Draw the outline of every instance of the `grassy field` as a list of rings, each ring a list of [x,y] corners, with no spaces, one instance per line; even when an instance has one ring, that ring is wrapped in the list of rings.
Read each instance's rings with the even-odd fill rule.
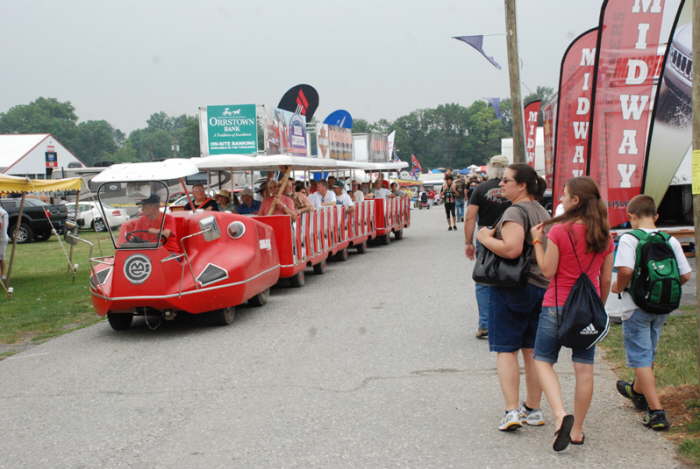
[[[695,307],[683,307],[684,313],[669,317],[665,325],[658,347],[655,368],[655,374],[663,405],[673,426],[668,437],[678,444],[680,454],[689,462],[700,466],[700,381],[698,375],[698,327],[696,314],[688,313]],[[633,371],[625,366],[624,346],[622,340],[622,326],[614,325],[606,339],[601,344],[605,351],[606,358],[621,379],[632,381]]]
[[[89,275],[88,246],[81,243],[75,246],[73,259],[79,266],[75,279],[68,271],[68,263],[55,235],[49,241],[18,245],[12,275],[13,297],[8,299],[5,295],[4,290],[0,290],[0,344],[14,344],[40,341],[99,321],[92,307],[87,285]],[[96,244],[92,255],[111,255],[113,247],[107,233],[82,232],[80,236]],[[10,246],[5,257],[9,262]],[[70,247],[64,243],[66,251]],[[0,359],[4,351],[0,349]]]

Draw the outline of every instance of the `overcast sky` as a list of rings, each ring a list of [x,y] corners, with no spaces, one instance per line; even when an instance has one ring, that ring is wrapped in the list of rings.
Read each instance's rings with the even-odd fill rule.
[[[354,117],[374,121],[381,118],[394,119],[413,110],[453,102],[465,105],[488,96],[509,96],[503,0],[350,0],[257,1],[169,0],[8,0],[0,2],[0,84],[0,112],[43,96],[73,102],[80,120],[103,119],[126,132],[144,126],[149,115],[162,110],[170,114],[195,113],[198,105],[254,103],[274,107],[287,89],[298,83],[309,83],[319,91],[320,105],[316,115],[321,119],[336,108],[347,108]],[[580,33],[597,25],[602,0],[518,0],[519,39],[524,96],[539,85],[557,87],[561,56],[571,40]],[[505,67],[499,72],[474,50],[450,36],[473,34],[501,34],[485,38],[485,51]]]

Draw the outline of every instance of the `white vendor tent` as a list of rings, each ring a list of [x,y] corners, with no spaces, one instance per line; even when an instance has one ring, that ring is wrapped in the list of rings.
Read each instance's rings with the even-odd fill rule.
[[[60,175],[61,169],[85,167],[85,165],[53,136],[47,133],[41,134],[0,134],[0,172],[8,175],[23,176],[33,178],[46,178],[46,153],[56,153],[55,166],[53,170],[54,175]]]

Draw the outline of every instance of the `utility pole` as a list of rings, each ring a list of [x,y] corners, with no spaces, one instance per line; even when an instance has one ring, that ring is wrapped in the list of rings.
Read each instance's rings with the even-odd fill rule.
[[[700,169],[700,66],[698,66],[700,58],[700,12],[698,7],[699,3],[695,3],[693,10],[693,64],[692,71],[693,89],[692,96],[693,118],[693,131],[692,180],[693,208],[695,235],[695,255],[696,261],[699,257],[700,239],[700,174],[697,173]],[[700,294],[700,276],[696,275],[696,290],[695,301],[698,302],[698,294]],[[698,335],[700,339],[700,306],[697,310],[698,331]],[[700,366],[700,346],[698,352],[698,362]]]
[[[517,30],[516,0],[505,0],[506,22],[507,47],[508,53],[508,63],[510,82],[510,92],[512,108],[513,144],[513,163],[525,163],[524,126],[519,67],[520,62],[518,53]]]

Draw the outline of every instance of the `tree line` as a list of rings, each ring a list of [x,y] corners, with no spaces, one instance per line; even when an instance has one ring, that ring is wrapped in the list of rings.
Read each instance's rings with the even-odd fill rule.
[[[170,116],[163,112],[154,113],[148,119],[145,127],[132,131],[127,135],[104,120],[79,121],[72,103],[41,97],[28,104],[16,105],[0,115],[0,134],[27,133],[50,133],[88,166],[102,166],[120,162],[152,161],[176,157],[190,157],[199,155],[199,127],[196,115]],[[483,165],[492,155],[500,153],[500,139],[512,136],[510,101],[505,99],[501,101],[501,113],[498,118],[494,109],[484,101],[476,101],[467,107],[455,103],[440,105],[434,108],[420,109],[391,121],[384,119],[371,123],[363,119],[354,119],[353,134],[374,131],[384,133],[396,131],[395,144],[399,158],[409,162],[411,154],[416,154],[424,168],[441,167],[461,168],[473,164]],[[552,88],[538,87],[536,91],[525,98],[525,102],[535,99],[549,99],[553,93]]]

